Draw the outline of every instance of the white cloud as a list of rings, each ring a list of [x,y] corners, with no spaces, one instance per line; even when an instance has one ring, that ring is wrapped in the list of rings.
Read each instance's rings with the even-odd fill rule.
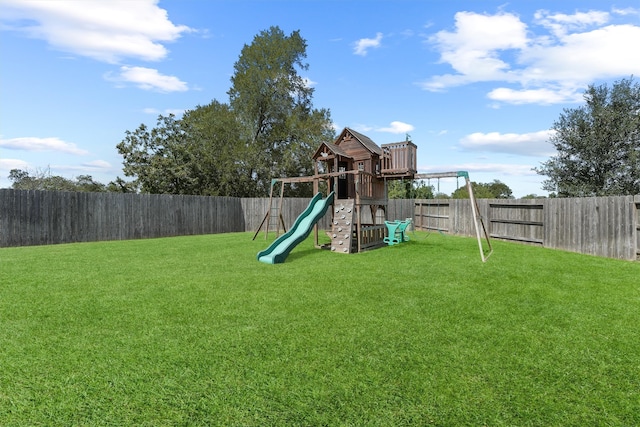
[[[152,90],[165,93],[172,92],[182,92],[188,90],[188,85],[184,82],[174,76],[169,76],[161,74],[155,69],[143,67],[121,66],[119,75],[115,76],[109,73],[105,75],[105,79],[116,83],[122,85],[127,83],[131,83],[141,89],[148,90]]]
[[[165,58],[168,52],[163,43],[177,40],[183,33],[193,31],[187,26],[173,24],[169,19],[166,11],[158,6],[158,0],[96,0],[80,2],[73,0],[41,1],[3,0],[0,4],[0,15],[5,27],[24,33],[30,37],[44,40],[55,49],[105,62],[116,63],[125,57],[153,61]]]
[[[640,40],[640,26],[629,23],[609,25],[611,14],[603,11],[577,12],[573,14],[565,14],[537,11],[531,23],[527,24],[514,14],[500,12],[494,15],[460,12],[455,15],[455,27],[453,31],[440,31],[428,39],[440,53],[440,62],[450,65],[455,72],[433,76],[419,84],[424,90],[441,91],[451,87],[480,82],[500,82],[515,86],[510,88],[502,87],[494,88],[488,92],[488,97],[494,101],[516,104],[532,103],[547,104],[578,102],[582,99],[581,92],[593,81],[637,74],[640,69],[640,49],[634,49],[633,40]],[[635,10],[622,12],[615,10],[617,16],[631,15]]]
[[[582,93],[578,93],[577,88],[563,88],[555,90],[550,88],[528,89],[517,90],[509,88],[495,88],[487,94],[488,98],[495,101],[512,104],[533,104],[531,103],[546,105],[558,103],[573,103],[578,102],[583,99]]]
[[[608,22],[610,17],[608,12],[598,11],[580,12],[570,15],[560,13],[552,14],[546,10],[539,10],[534,14],[535,22],[547,28],[557,37],[562,37],[570,31],[575,31],[584,29],[592,25],[602,25]]]
[[[413,125],[405,123],[398,121],[392,121],[389,127],[386,127],[375,129],[379,132],[384,132],[397,134],[401,134],[409,132],[415,129]]]
[[[306,88],[312,88],[317,85],[317,82],[314,81],[307,77],[304,77],[303,79],[303,83]]]
[[[619,15],[627,16],[628,15],[639,15],[640,17],[640,9],[630,7],[622,9],[613,7],[612,9],[612,13]]]
[[[0,170],[5,170],[9,171],[15,169],[26,170],[29,166],[27,162],[19,159],[0,158]]]
[[[365,56],[367,55],[369,49],[376,48],[380,47],[383,36],[379,31],[374,39],[366,38],[361,39],[356,42],[355,41],[354,54]]]
[[[65,172],[86,173],[98,173],[111,171],[112,166],[109,162],[102,160],[96,160],[94,161],[86,162],[79,165],[52,165],[49,167],[53,170]]]
[[[82,164],[83,166],[102,170],[106,169],[110,169],[112,167],[110,163],[106,161],[102,160],[96,160]]]
[[[88,151],[78,148],[75,143],[66,142],[56,137],[43,138],[33,137],[18,137],[20,138],[0,139],[0,147],[3,147],[7,149],[27,151],[51,151],[79,155],[84,155],[88,154]]]
[[[144,108],[143,111],[146,114],[160,115],[167,116],[171,114],[172,114],[177,117],[179,117],[186,111],[183,109],[167,109],[161,110],[154,108]]]
[[[468,150],[513,154],[527,156],[546,157],[554,154],[555,150],[549,140],[554,131],[550,130],[544,130],[536,132],[519,134],[515,133],[501,133],[497,132],[483,133],[478,132],[470,134],[461,139],[460,146]]]
[[[363,124],[355,124],[351,126],[348,126],[359,132],[366,133],[364,132],[368,132],[373,130],[375,129],[371,126]]]
[[[523,83],[531,83],[572,85],[576,86],[588,84],[599,78],[624,77],[637,73],[640,69],[640,49],[634,49],[632,40],[640,40],[640,26],[626,25],[610,25],[588,32],[569,34],[561,38],[558,43],[552,46],[541,44],[533,45],[521,54],[521,61],[527,65],[521,72]]]
[[[459,74],[441,76],[423,84],[424,89],[441,89],[447,86],[462,84],[472,81],[491,81],[497,78],[509,80],[508,71],[510,65],[499,57],[500,51],[526,48],[527,42],[526,25],[515,15],[503,13],[491,16],[469,12],[458,12],[455,16],[455,32],[443,31],[439,32],[429,39],[441,51],[441,62],[450,64]]]

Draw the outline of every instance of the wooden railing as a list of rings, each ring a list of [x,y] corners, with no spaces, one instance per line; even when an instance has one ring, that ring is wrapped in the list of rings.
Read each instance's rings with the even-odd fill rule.
[[[385,200],[385,192],[384,181],[369,173],[362,171],[353,171],[355,175],[355,185],[357,198],[367,200]]]
[[[385,245],[383,240],[386,234],[386,225],[363,225],[361,228],[360,245],[360,249],[363,250]]]
[[[417,150],[417,146],[408,140],[403,142],[388,144],[383,144],[381,147],[383,152],[381,174],[408,173],[416,173],[417,169],[417,160],[416,156]]]

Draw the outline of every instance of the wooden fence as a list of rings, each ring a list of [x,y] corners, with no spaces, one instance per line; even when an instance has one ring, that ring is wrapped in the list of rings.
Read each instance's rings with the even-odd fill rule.
[[[250,199],[246,198],[108,193],[88,193],[29,191],[0,189],[0,247],[39,245],[62,243],[164,237],[169,236],[251,231],[257,230],[269,206],[269,198]],[[496,238],[606,257],[633,260],[640,259],[640,196],[622,196],[620,197],[518,200],[492,199],[479,199],[478,205],[490,236]],[[413,218],[416,228],[468,236],[475,236],[469,200],[430,199],[426,200],[389,200],[387,219]],[[310,199],[302,198],[286,198],[283,204],[282,215],[287,230],[308,204]],[[322,229],[330,229],[330,217],[326,216],[319,222]]]
[[[0,247],[38,245],[77,242],[148,238],[183,235],[210,234],[245,230],[243,208],[240,199],[228,197],[208,197],[168,195],[107,193],[40,191],[27,191],[0,189]]]
[[[478,206],[490,236],[494,238],[507,240],[599,256],[629,260],[640,260],[640,196],[620,196],[616,197],[602,197],[559,199],[508,200],[502,199],[478,199]],[[445,200],[414,200],[414,218],[416,228],[470,236],[475,234],[469,200]]]

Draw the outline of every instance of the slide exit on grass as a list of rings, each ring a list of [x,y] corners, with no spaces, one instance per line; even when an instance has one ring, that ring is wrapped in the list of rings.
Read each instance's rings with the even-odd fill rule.
[[[331,192],[326,199],[322,199],[322,193],[317,193],[313,198],[307,208],[299,216],[289,231],[278,238],[266,249],[257,254],[257,259],[262,262],[270,264],[283,263],[291,250],[307,237],[315,224],[325,215],[328,208],[333,203],[334,192]]]

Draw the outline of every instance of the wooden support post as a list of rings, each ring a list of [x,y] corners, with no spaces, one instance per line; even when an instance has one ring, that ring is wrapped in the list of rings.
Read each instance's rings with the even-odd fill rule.
[[[319,242],[319,226],[317,222],[316,222],[314,226],[314,237],[315,247],[318,248],[320,247]],[[314,179],[313,184],[313,189],[312,191],[314,195],[318,193],[319,191],[319,181],[318,179]],[[317,162],[316,164],[316,175],[317,173]]]
[[[267,239],[271,226],[271,222],[275,217],[276,225],[276,237],[278,237],[280,230],[280,225],[282,225],[283,233],[286,233],[286,228],[283,216],[282,217],[283,195],[285,182],[289,182],[284,179],[272,179],[271,183],[268,209],[260,225],[253,236],[253,241],[262,228],[266,222],[265,235],[265,240]],[[278,181],[281,181],[280,196],[277,208],[274,208],[273,203],[273,188]]]
[[[265,241],[268,235],[269,229],[270,218],[272,214],[273,191],[273,187],[278,180],[272,179],[271,182],[269,200],[269,204],[265,215],[260,225],[257,229],[253,237],[253,241],[259,233],[265,223],[266,223],[265,236]]]
[[[471,182],[467,174],[465,178],[467,188],[469,195],[473,218],[476,235],[482,262],[485,262],[492,253],[492,248],[490,240],[480,213],[478,205],[474,196]],[[481,226],[485,238],[488,245],[489,251],[486,256],[482,245],[482,239],[480,231]]]
[[[280,196],[278,206],[278,217],[276,229],[276,239],[279,235],[280,229],[280,225],[282,224],[284,234],[285,232],[286,234],[286,229],[282,215],[283,198],[285,182],[281,180]]]
[[[358,202],[356,205],[357,224],[356,225],[357,248],[357,252],[360,254],[362,245],[361,244],[362,235],[361,222],[361,206]]]
[[[262,228],[263,224],[264,226],[265,221],[267,221],[269,217],[269,210],[267,210],[267,212],[263,218],[263,219],[260,225],[257,229],[252,239],[253,240],[255,240],[256,237],[259,233]]]

